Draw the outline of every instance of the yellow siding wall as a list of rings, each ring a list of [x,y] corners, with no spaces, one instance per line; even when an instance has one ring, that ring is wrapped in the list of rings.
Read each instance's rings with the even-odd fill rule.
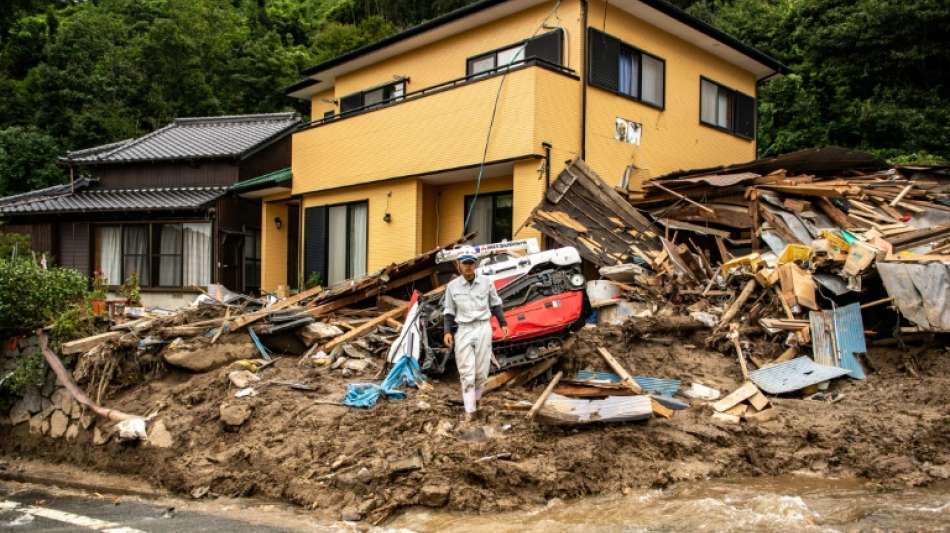
[[[275,291],[278,285],[285,285],[287,281],[287,259],[288,249],[287,244],[288,212],[287,205],[282,203],[273,203],[265,201],[262,204],[262,231],[261,244],[262,262],[261,287],[263,291]],[[277,229],[274,221],[275,217],[280,217],[283,222],[281,229]]]
[[[512,229],[514,233],[513,238],[525,238],[536,237],[540,240],[540,233],[534,229],[527,226],[518,231],[531,212],[541,200],[545,191],[545,183],[544,174],[539,172],[543,167],[543,161],[526,160],[517,162],[514,170],[513,183],[514,193],[513,198]],[[552,174],[551,179],[555,179],[557,174]]]
[[[462,237],[464,221],[464,203],[466,195],[475,194],[475,181],[468,181],[459,183],[444,185],[437,188],[438,202],[438,216],[436,222],[438,229],[438,244],[446,244]],[[483,179],[480,189],[481,193],[488,193],[512,190],[512,177],[498,177],[497,178]]]
[[[328,189],[395,177],[419,174],[477,164],[481,161],[495,97],[503,78],[499,76],[299,132],[293,136],[292,163],[295,194]],[[539,105],[553,100],[547,96],[542,100],[538,93],[548,94],[553,86],[565,92],[562,101],[570,103],[580,100],[578,81],[541,68],[527,68],[510,73],[505,79],[495,118],[487,160],[494,161],[542,153],[541,140],[549,140],[560,146],[564,141],[539,137],[537,123],[555,115],[566,124],[574,116],[574,131],[579,130],[579,110],[572,107],[540,109]],[[552,135],[560,134],[562,127],[554,126],[543,130]]]
[[[413,257],[417,253],[418,215],[421,208],[418,204],[420,184],[416,179],[404,179],[321,193],[306,195],[303,199],[303,208],[368,200],[368,217],[367,272],[373,272],[393,263]],[[392,220],[387,224],[383,219],[388,208]]]
[[[466,60],[470,57],[527,39],[532,36],[552,10],[554,2],[544,2],[536,6],[451,37],[405,53],[340,77],[336,81],[336,98],[392,81],[396,75],[410,77],[407,93],[466,76]],[[565,53],[568,68],[580,69],[580,20],[579,1],[563,1],[557,12],[557,18],[552,17],[548,21],[551,26],[560,23],[566,30],[565,41]],[[537,33],[542,33],[549,30],[541,29]]]
[[[755,158],[755,143],[699,124],[699,104],[700,74],[749,95],[755,95],[755,79],[754,75],[647,23],[610,4],[607,14],[605,32],[666,61],[665,110],[661,111],[591,86],[588,90],[587,142],[587,163],[611,185],[618,185],[626,166],[632,164],[647,171],[645,175],[656,176],[673,170],[704,167],[746,161]],[[640,147],[614,140],[614,121],[617,116],[644,124]],[[604,3],[599,0],[591,0],[589,25],[603,31]]]
[[[337,112],[337,105],[331,102],[335,99],[333,88],[316,94],[311,98],[311,120],[317,120],[322,118],[325,112],[330,111]]]

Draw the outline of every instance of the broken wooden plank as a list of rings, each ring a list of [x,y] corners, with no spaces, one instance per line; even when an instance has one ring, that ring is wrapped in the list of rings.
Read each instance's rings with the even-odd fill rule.
[[[910,191],[914,187],[915,183],[911,183],[903,188],[898,195],[888,204],[892,207],[896,207]]]
[[[563,371],[559,371],[552,379],[551,381],[539,397],[526,416],[529,420],[534,418],[538,411],[543,405],[559,382],[563,375]]]
[[[719,322],[714,331],[721,329],[721,327],[731,321],[738,313],[741,308],[750,297],[756,285],[756,280],[753,278],[748,280],[739,295],[736,299],[723,314]]]
[[[290,307],[297,304],[306,299],[316,295],[323,291],[322,287],[317,286],[300,292],[293,296],[275,303],[268,308],[252,313],[245,314],[237,318],[229,324],[226,319],[224,323],[230,332],[235,332],[244,327],[268,315],[273,312]]]
[[[541,361],[530,367],[519,372],[517,376],[506,385],[511,387],[519,386],[529,382],[541,375],[554,365],[558,358],[552,356],[545,360]]]
[[[332,349],[341,344],[355,339],[371,331],[388,320],[405,313],[408,308],[408,303],[390,310],[343,334],[333,339],[324,345],[323,350],[329,353]]]
[[[760,391],[748,399],[749,404],[751,404],[757,411],[761,411],[766,408],[770,404],[768,398]]]
[[[642,394],[642,389],[627,371],[614,357],[605,347],[598,347],[597,351],[604,359],[613,370],[621,379],[621,383],[623,384],[632,391],[638,394]]]
[[[121,332],[113,332],[111,331],[68,342],[61,344],[61,350],[62,354],[67,355],[77,353],[86,352],[93,348],[112,340],[117,340],[124,334]]]
[[[724,412],[736,405],[760,392],[758,388],[750,381],[746,381],[744,384],[725,397],[712,404],[713,410],[720,412]]]

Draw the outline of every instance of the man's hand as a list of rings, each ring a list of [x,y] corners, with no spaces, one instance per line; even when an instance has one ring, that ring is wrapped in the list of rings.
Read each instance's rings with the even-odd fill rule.
[[[451,349],[453,346],[454,342],[454,338],[452,333],[445,333],[443,339],[444,344],[449,348]]]
[[[504,326],[501,328],[503,335],[502,339],[506,339],[508,338],[510,334],[508,326]]]

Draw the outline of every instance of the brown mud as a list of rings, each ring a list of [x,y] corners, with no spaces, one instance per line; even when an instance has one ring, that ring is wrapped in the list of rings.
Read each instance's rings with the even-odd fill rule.
[[[64,463],[129,476],[186,495],[255,496],[289,501],[313,509],[326,519],[363,518],[376,522],[407,506],[426,505],[464,512],[507,511],[543,504],[549,500],[618,493],[633,488],[658,488],[697,479],[780,475],[793,472],[860,478],[891,487],[919,486],[950,477],[950,355],[943,346],[923,350],[873,349],[866,360],[873,369],[866,381],[836,380],[830,389],[842,395],[837,403],[789,398],[771,398],[780,416],[762,424],[727,424],[710,419],[711,409],[699,402],[671,419],[561,430],[525,422],[524,412],[504,410],[518,400],[534,401],[544,384],[489,393],[481,406],[482,418],[475,427],[461,428],[458,384],[448,375],[436,381],[429,393],[411,389],[406,400],[383,400],[373,409],[363,410],[328,404],[341,399],[347,382],[370,382],[373,371],[347,380],[331,369],[302,367],[290,356],[260,372],[262,380],[304,383],[316,389],[308,392],[277,383],[259,386],[255,396],[236,399],[225,368],[194,374],[171,370],[159,379],[105,393],[103,403],[126,412],[157,413],[173,437],[173,447],[165,449],[134,442],[93,445],[90,431],[71,442],[30,434],[26,424],[4,429],[0,452],[7,461],[27,458]],[[633,374],[682,379],[730,391],[741,383],[735,358],[703,349],[703,333],[666,342],[639,341],[626,345],[618,329],[584,330],[563,365],[567,369],[607,369],[593,348],[605,345]],[[221,404],[249,407],[250,415],[238,428],[221,422]]]

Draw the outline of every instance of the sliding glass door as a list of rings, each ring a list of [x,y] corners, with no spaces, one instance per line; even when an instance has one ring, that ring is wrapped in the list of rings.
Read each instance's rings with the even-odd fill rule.
[[[358,202],[332,206],[328,207],[327,281],[329,285],[348,279],[355,278],[365,275],[367,270],[367,244],[368,202]]]

